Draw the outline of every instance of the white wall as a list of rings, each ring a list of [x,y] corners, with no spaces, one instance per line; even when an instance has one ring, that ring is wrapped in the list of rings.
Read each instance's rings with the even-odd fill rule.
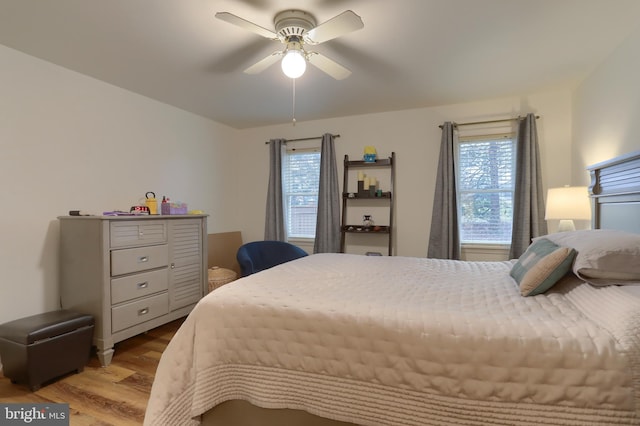
[[[336,142],[337,159],[342,182],[342,160],[347,153],[351,159],[361,156],[365,145],[375,145],[380,156],[385,157],[395,150],[397,158],[396,193],[396,254],[407,256],[426,256],[430,224],[435,177],[439,152],[440,136],[439,125],[445,121],[465,122],[510,117],[532,112],[539,115],[538,128],[545,186],[561,186],[570,182],[571,174],[570,165],[571,115],[571,94],[568,90],[473,103],[331,119],[297,123],[295,127],[291,123],[239,131],[238,142],[241,147],[240,159],[243,171],[238,181],[240,194],[239,207],[244,241],[263,239],[264,229],[264,214],[268,176],[268,149],[264,142],[270,138],[283,137],[289,139],[316,136],[329,132],[342,135]]]
[[[0,175],[1,195],[4,200],[0,225],[0,269],[4,272],[0,289],[0,323],[25,316],[58,308],[57,252],[58,238],[58,217],[73,209],[81,209],[99,213],[113,209],[127,210],[149,191],[187,202],[190,209],[201,209],[210,215],[208,222],[209,232],[237,230],[239,226],[234,209],[238,195],[232,177],[236,172],[234,136],[236,131],[209,120],[118,88],[4,47],[0,45]]]
[[[575,92],[573,99],[573,117],[574,122],[573,133],[573,184],[589,185],[588,175],[583,172],[587,166],[627,153],[640,150],[640,85],[637,80],[640,75],[640,29],[638,29],[603,62]]]
[[[0,290],[0,322],[58,308],[57,254],[58,224],[56,218],[74,208],[99,213],[106,210],[127,209],[150,190],[189,203],[190,209],[201,209],[209,214],[209,232],[242,231],[244,241],[263,239],[265,199],[268,174],[268,151],[264,141],[274,137],[292,138],[314,136],[329,132],[341,134],[336,146],[339,169],[345,154],[357,159],[365,145],[375,145],[381,157],[396,151],[398,166],[396,181],[396,255],[426,256],[440,136],[438,125],[447,120],[461,122],[510,117],[530,112],[541,115],[538,121],[545,186],[559,186],[570,181],[571,92],[561,91],[464,104],[331,119],[242,130],[235,130],[203,118],[0,46],[0,87],[3,95],[0,102],[0,176],[5,204],[1,232],[0,264],[5,272]]]

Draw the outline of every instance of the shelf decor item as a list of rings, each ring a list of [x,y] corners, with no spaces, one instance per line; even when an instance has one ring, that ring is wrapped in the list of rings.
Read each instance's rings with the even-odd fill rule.
[[[358,172],[357,189],[357,195],[360,197],[364,196],[365,190],[365,179],[366,175],[362,172]]]
[[[367,230],[373,226],[374,224],[374,222],[371,215],[364,215],[363,218],[363,227]]]
[[[365,146],[364,149],[364,156],[363,158],[365,162],[370,163],[375,162],[376,160],[377,155],[375,147],[371,146]]]

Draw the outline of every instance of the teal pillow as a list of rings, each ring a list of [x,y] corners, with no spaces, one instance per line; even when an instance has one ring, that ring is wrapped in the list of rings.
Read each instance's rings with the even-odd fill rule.
[[[545,238],[540,238],[533,242],[521,256],[511,269],[510,274],[518,284],[520,291],[523,296],[531,296],[543,293],[550,289],[555,283],[567,274],[571,268],[574,259],[576,255],[576,251],[572,248],[559,246]]]

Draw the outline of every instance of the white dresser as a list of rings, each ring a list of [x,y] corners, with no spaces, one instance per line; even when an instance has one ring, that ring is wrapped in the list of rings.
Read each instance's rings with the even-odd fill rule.
[[[207,291],[207,240],[206,215],[154,215],[150,216],[67,216],[59,217],[60,229],[60,292],[62,308],[93,315],[95,319],[94,342],[100,362],[104,367],[111,362],[115,343],[187,315]]]

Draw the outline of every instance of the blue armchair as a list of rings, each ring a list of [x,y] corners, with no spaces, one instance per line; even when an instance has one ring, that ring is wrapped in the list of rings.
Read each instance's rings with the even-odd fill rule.
[[[290,243],[279,241],[254,241],[242,245],[238,250],[236,258],[240,266],[242,277],[247,276],[252,274],[292,260],[300,258],[308,255],[304,250]]]

